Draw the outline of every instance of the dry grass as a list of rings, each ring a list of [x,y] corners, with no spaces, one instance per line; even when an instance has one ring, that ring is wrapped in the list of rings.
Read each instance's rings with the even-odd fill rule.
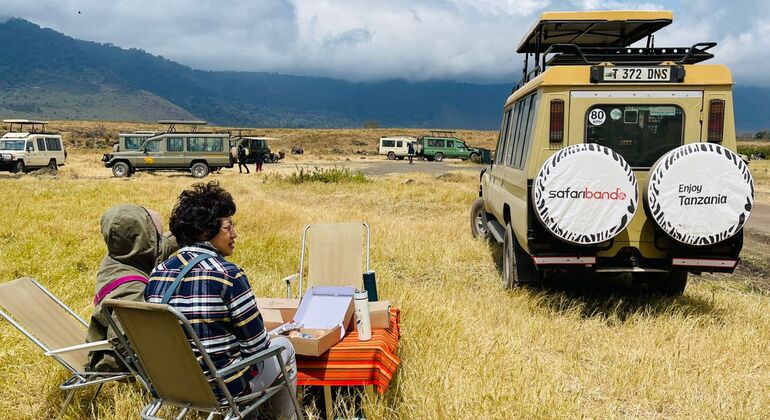
[[[468,211],[477,191],[476,175],[458,173],[440,178],[416,174],[385,177],[372,182],[343,184],[268,182],[261,175],[240,176],[231,169],[214,176],[237,198],[239,234],[234,261],[244,267],[258,296],[280,296],[284,291],[279,279],[296,270],[301,226],[307,223],[355,220],[367,220],[373,228],[372,260],[381,295],[402,309],[401,366],[388,392],[365,405],[370,418],[770,418],[770,293],[750,285],[747,277],[707,275],[694,278],[683,297],[675,299],[648,298],[617,291],[595,295],[571,291],[503,290],[495,258],[500,252],[494,247],[469,237]],[[72,160],[55,179],[47,176],[0,176],[0,191],[6,199],[0,218],[0,282],[25,275],[38,279],[82,316],[90,315],[96,269],[105,250],[98,228],[99,217],[108,207],[121,203],[135,203],[154,208],[167,217],[179,192],[194,182],[189,176],[144,174],[128,179],[111,179],[95,153],[72,152]],[[62,402],[56,384],[64,378],[64,371],[6,323],[0,321],[0,416],[11,418],[51,418]],[[113,384],[106,386],[97,402],[99,418],[133,418],[148,397],[135,386]],[[86,392],[67,413],[70,418],[93,418]],[[279,171],[292,172],[292,164]]]

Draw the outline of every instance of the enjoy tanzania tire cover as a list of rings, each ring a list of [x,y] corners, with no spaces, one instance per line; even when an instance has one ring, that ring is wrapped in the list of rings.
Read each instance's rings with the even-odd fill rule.
[[[742,228],[749,216],[753,205],[754,193],[753,179],[746,164],[738,155],[721,145],[710,143],[695,143],[681,146],[669,152],[659,159],[653,167],[646,193],[646,201],[652,217],[658,226],[675,240],[688,245],[697,246],[713,245],[733,236]]]
[[[570,243],[582,245],[591,245],[603,242],[613,238],[628,226],[637,209],[639,194],[636,178],[631,168],[619,154],[608,148],[597,144],[580,144],[564,148],[549,158],[543,165],[534,181],[532,191],[535,213],[545,228],[558,238]]]

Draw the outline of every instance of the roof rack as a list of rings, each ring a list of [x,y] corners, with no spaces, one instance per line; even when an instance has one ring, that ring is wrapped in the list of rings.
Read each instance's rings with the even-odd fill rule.
[[[190,132],[195,132],[198,125],[206,125],[207,123],[206,121],[198,120],[159,120],[158,123],[159,124],[169,125],[168,126],[167,132],[176,132],[175,125],[177,124],[190,125],[191,127]]]
[[[449,136],[456,133],[456,130],[448,130],[432,129],[430,130],[429,130],[433,136]]]
[[[19,126],[18,129],[20,130],[26,125],[31,125],[32,127],[31,132],[35,133],[35,125],[41,125],[41,132],[45,131],[45,125],[49,124],[49,122],[40,120],[18,119],[4,119],[3,122],[9,125],[8,132],[14,132],[13,127],[15,123]]]
[[[663,48],[649,47],[588,47],[571,44],[554,44],[543,53],[542,64],[541,68],[544,69],[548,66],[557,65],[593,65],[607,62],[634,65],[655,65],[665,62],[672,62],[678,64],[693,64],[713,58],[713,54],[707,51],[718,44],[715,42],[701,42],[688,47],[667,47]],[[555,54],[549,59],[548,54]]]

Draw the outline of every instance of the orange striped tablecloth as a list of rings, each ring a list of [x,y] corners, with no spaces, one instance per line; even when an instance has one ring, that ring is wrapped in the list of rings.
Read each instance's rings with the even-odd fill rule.
[[[297,383],[300,386],[363,386],[374,385],[379,393],[385,393],[400,361],[396,354],[400,333],[400,309],[391,308],[390,329],[372,329],[372,340],[359,342],[357,332],[351,332],[329,350],[320,356],[316,357],[297,355],[298,374]]]

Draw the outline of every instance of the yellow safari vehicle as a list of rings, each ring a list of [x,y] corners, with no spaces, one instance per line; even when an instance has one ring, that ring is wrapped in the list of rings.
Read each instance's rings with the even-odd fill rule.
[[[671,11],[595,11],[544,13],[518,45],[517,52],[525,55],[523,77],[505,103],[495,158],[481,174],[479,196],[471,208],[471,230],[475,237],[494,238],[503,245],[504,286],[540,281],[545,273],[581,270],[599,273],[632,273],[633,280],[647,284],[650,291],[670,295],[683,293],[689,273],[734,271],[742,245],[742,229],[753,207],[753,180],[746,164],[736,154],[731,72],[723,65],[705,64],[715,43],[707,42],[684,47],[654,47],[652,33],[672,23]]]

